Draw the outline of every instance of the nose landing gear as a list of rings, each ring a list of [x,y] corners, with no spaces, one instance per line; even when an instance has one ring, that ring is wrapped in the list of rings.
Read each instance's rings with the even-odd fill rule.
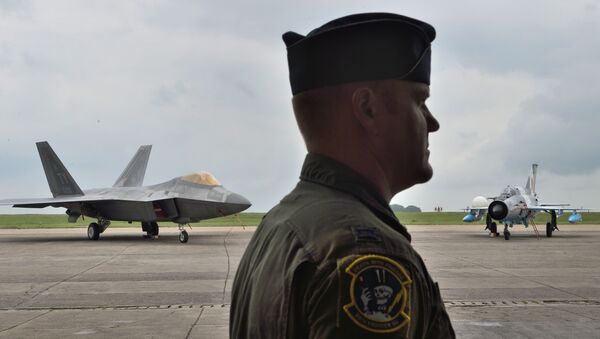
[[[189,238],[187,231],[184,229],[186,225],[191,228],[192,227],[188,224],[179,224],[178,226],[180,231],[179,240],[182,243],[187,243]]]
[[[486,227],[485,229],[490,231],[490,237],[496,237],[500,234],[497,231],[497,226],[496,222],[493,222],[491,216],[488,214],[486,217]]]

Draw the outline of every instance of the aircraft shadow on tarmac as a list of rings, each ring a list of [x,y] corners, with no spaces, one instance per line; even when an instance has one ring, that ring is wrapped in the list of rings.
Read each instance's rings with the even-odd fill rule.
[[[527,241],[529,240],[534,241],[554,241],[552,242],[560,241],[560,239],[578,239],[589,238],[589,234],[575,233],[571,233],[557,234],[551,238],[547,238],[544,234],[540,233],[540,238],[538,239],[535,234],[529,233],[521,233],[511,232],[510,241]],[[465,237],[481,239],[486,238],[492,241],[506,241],[502,235],[495,238],[491,238],[486,234],[465,234]]]
[[[57,242],[80,243],[89,245],[93,244],[106,245],[113,243],[126,243],[139,244],[146,243],[154,245],[171,245],[179,242],[179,238],[177,234],[160,235],[158,239],[152,239],[139,235],[119,234],[121,235],[106,235],[101,241],[95,242],[91,242],[84,236],[75,235],[71,236],[58,235],[54,236],[23,235],[7,237],[0,237],[0,243],[38,243]],[[212,234],[208,233],[204,233],[193,241],[190,241],[188,246],[192,246],[196,245],[203,246],[223,246],[224,234],[222,233]]]

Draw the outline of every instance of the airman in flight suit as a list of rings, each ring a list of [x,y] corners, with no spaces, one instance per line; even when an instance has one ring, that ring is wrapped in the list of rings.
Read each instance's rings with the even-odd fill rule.
[[[416,184],[428,181],[433,173],[429,163],[428,134],[439,129],[439,125],[425,104],[429,91],[431,44],[436,35],[432,25],[407,17],[388,13],[363,13],[336,19],[303,36],[289,31],[283,37],[287,50],[295,116],[308,150],[298,184],[280,203],[267,213],[252,238],[241,261],[233,284],[230,323],[230,338],[454,338],[455,334],[441,298],[438,286],[431,278],[422,259],[411,245],[411,236],[390,209],[389,202],[395,194]]]

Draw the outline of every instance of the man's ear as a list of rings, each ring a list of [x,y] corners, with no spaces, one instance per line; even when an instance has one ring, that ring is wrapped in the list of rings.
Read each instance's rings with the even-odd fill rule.
[[[352,99],[352,106],[354,115],[364,129],[371,135],[378,135],[378,130],[376,120],[378,114],[377,107],[377,99],[372,89],[367,87],[360,87],[353,92]]]

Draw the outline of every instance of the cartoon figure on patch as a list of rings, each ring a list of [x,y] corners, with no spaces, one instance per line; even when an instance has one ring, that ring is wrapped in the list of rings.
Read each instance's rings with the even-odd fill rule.
[[[374,293],[375,297],[375,305],[372,305],[371,301],[373,300],[370,287],[363,288],[362,291],[361,300],[363,304],[363,310],[365,314],[374,320],[381,321],[386,321],[392,318],[388,312],[391,297],[393,292],[392,288],[386,285],[380,285],[372,289]]]
[[[344,310],[354,323],[367,330],[379,333],[388,333],[397,331],[410,323],[410,316],[408,307],[409,297],[407,286],[412,282],[404,267],[392,259],[376,255],[366,255],[355,260],[344,270],[351,278],[349,294],[351,302],[344,306]]]

